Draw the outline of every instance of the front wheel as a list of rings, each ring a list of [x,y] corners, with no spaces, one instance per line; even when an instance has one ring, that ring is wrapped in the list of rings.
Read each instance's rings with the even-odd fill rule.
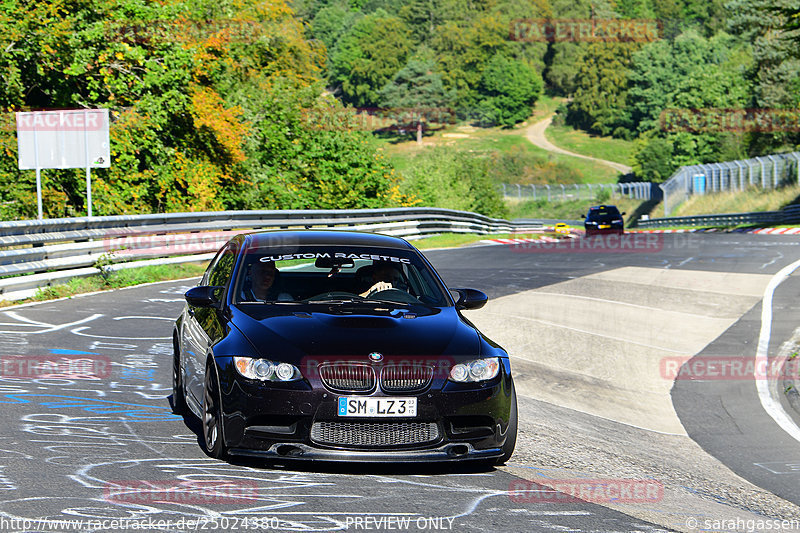
[[[213,458],[222,459],[226,456],[227,452],[222,436],[220,396],[217,384],[214,365],[213,363],[209,363],[206,368],[204,394],[203,401],[203,411],[202,424],[204,448],[207,454]]]
[[[184,392],[182,371],[180,365],[180,353],[176,342],[174,345],[174,353],[172,369],[172,407],[173,413],[179,415],[185,413],[187,409]]]
[[[509,417],[509,421],[506,440],[502,447],[503,455],[496,460],[496,465],[501,465],[507,462],[511,457],[515,448],[518,425],[517,402],[515,389],[512,383],[511,407]]]

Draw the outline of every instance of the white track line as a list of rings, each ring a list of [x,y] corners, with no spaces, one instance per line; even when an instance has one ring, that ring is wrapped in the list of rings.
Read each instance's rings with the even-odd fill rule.
[[[755,379],[758,395],[763,408],[776,423],[794,439],[800,442],[800,429],[785,411],[779,401],[772,397],[769,393],[768,349],[770,340],[772,323],[772,302],[775,289],[800,266],[800,259],[782,269],[773,277],[765,290],[762,306],[762,321],[755,361],[756,374]],[[762,374],[760,368],[764,369]]]

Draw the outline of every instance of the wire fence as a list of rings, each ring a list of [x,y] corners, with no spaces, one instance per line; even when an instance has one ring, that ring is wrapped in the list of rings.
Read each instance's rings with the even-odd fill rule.
[[[660,190],[655,184],[648,182],[633,182],[631,183],[605,184],[553,184],[545,185],[523,184],[500,184],[499,188],[505,198],[515,198],[519,200],[539,200],[553,202],[572,200],[595,200],[607,193],[609,198],[620,198],[625,197],[645,200],[649,200],[655,196],[660,198]]]
[[[758,187],[764,189],[773,189],[791,183],[800,183],[800,173],[798,169],[800,162],[800,152],[790,152],[792,153],[768,155],[751,159],[680,167],[669,180],[660,185],[664,196],[664,216],[668,216],[680,204],[693,195],[730,191],[741,191],[749,187]]]

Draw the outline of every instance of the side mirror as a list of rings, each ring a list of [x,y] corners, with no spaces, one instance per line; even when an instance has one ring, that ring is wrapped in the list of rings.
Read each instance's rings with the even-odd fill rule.
[[[585,218],[586,216],[585,214],[581,214],[580,216],[579,214],[579,218]]]
[[[456,308],[466,310],[482,308],[488,300],[488,296],[484,293],[475,289],[463,288],[455,288],[450,289],[459,293],[459,298],[456,303]]]
[[[217,286],[199,286],[188,290],[185,294],[185,298],[189,305],[196,307],[214,307],[220,302],[217,293],[224,288],[223,287]]]
[[[622,216],[626,215],[626,212],[622,212],[621,215]]]

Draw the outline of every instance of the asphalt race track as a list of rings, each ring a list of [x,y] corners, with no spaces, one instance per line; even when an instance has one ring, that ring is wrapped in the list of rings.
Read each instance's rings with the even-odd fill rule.
[[[768,418],[761,407],[752,381],[678,381],[672,392],[675,411],[686,433],[658,432],[532,397],[520,397],[520,439],[516,453],[507,466],[489,471],[451,465],[439,467],[271,464],[246,460],[231,464],[208,459],[198,443],[199,423],[171,414],[171,327],[184,302],[182,295],[193,283],[183,280],[0,310],[0,352],[4,364],[0,383],[3,429],[0,433],[0,531],[65,531],[41,520],[84,520],[71,530],[108,532],[125,519],[128,529],[175,531],[199,530],[366,531],[384,530],[439,531],[683,531],[748,529],[703,527],[703,517],[736,516],[800,520],[800,446]],[[426,252],[449,286],[481,288],[495,300],[633,267],[640,272],[677,271],[751,274],[764,281],[800,257],[800,242],[793,237],[737,234],[660,235],[659,247],[626,253],[599,250],[570,253],[551,253],[511,246],[483,246]],[[620,501],[573,497],[527,480],[651,480],[664,490],[657,497]],[[748,355],[754,351],[760,325],[760,305],[756,303],[699,354]],[[770,357],[792,336],[797,325],[799,279],[795,274],[776,290]],[[26,377],[23,361],[43,356],[92,359],[96,372],[67,379]],[[696,489],[713,475],[724,481]],[[697,507],[686,506],[685,491]],[[556,372],[538,379],[558,380]]]

